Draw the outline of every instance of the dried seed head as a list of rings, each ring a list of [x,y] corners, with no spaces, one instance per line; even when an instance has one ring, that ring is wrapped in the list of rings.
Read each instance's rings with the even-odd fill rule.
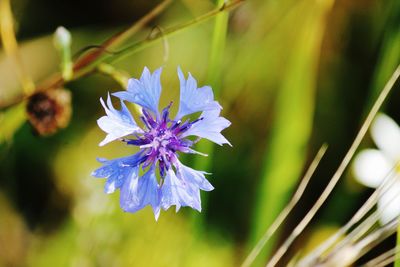
[[[28,120],[38,134],[44,136],[56,133],[59,128],[64,128],[68,125],[71,115],[71,95],[69,91],[64,89],[59,88],[59,89],[50,90],[45,92],[40,92],[33,95],[30,98],[27,105],[27,110]]]

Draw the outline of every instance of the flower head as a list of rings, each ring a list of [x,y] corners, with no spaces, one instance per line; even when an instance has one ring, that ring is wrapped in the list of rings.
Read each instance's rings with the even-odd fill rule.
[[[356,156],[353,166],[353,170],[355,177],[360,183],[373,188],[377,188],[386,181],[387,176],[394,180],[388,181],[387,185],[383,187],[379,196],[377,208],[380,215],[380,221],[385,224],[400,215],[400,169],[394,167],[399,164],[400,156],[400,128],[389,116],[382,114],[378,114],[371,127],[371,135],[378,149],[365,149]]]
[[[211,87],[207,86],[198,88],[196,80],[190,74],[186,80],[182,72],[178,67],[178,74],[180,82],[180,103],[178,112],[173,120],[170,116],[170,110],[172,102],[160,112],[158,107],[161,91],[161,85],[160,81],[161,69],[158,69],[152,73],[145,67],[140,79],[130,79],[127,90],[112,94],[121,100],[121,111],[113,107],[109,94],[106,105],[102,99],[100,100],[107,114],[98,120],[98,125],[108,135],[100,144],[101,146],[115,140],[120,140],[129,145],[137,146],[140,150],[136,154],[126,157],[112,160],[98,159],[103,165],[92,173],[94,177],[107,178],[105,186],[105,193],[111,193],[120,188],[120,205],[125,211],[135,212],[148,205],[152,207],[156,220],[158,217],[161,209],[166,210],[171,206],[176,206],[177,211],[183,206],[188,206],[201,212],[200,190],[209,191],[214,189],[205,177],[205,172],[195,170],[182,164],[179,160],[179,153],[203,154],[192,149],[193,144],[201,138],[205,138],[220,145],[230,144],[220,132],[230,125],[229,121],[219,116],[222,108],[214,98]],[[140,118],[144,126],[140,127],[135,121],[123,101],[134,103],[142,106],[142,114]],[[191,121],[186,116],[198,112],[202,112],[199,118]],[[197,136],[196,140],[189,139],[190,136]],[[143,175],[139,175],[141,169],[145,171]]]

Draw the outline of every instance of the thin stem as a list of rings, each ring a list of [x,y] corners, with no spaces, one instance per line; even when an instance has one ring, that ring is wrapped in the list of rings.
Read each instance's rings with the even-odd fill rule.
[[[153,44],[163,38],[163,36],[171,36],[191,26],[197,25],[202,23],[214,17],[222,12],[228,11],[233,9],[237,7],[245,1],[243,0],[236,0],[231,2],[213,10],[190,21],[177,26],[166,29],[162,34],[155,35],[157,36],[152,39],[148,39],[129,46],[115,53],[116,55],[112,57],[111,62],[115,62],[120,60]]]
[[[374,267],[382,267],[387,266],[400,258],[400,253],[396,253],[396,254],[381,262]]]
[[[385,175],[383,182],[373,193],[362,206],[347,223],[328,239],[311,252],[310,254],[303,259],[299,261],[298,266],[310,266],[326,251],[341,237],[354,225],[362,219],[367,213],[367,212],[371,210],[377,202],[379,194],[382,194],[382,191],[386,192],[387,188],[383,190],[384,188],[389,186],[394,183],[394,179],[390,179],[390,177],[396,169],[400,166],[400,161]],[[388,181],[391,184],[387,185]]]
[[[275,266],[296,238],[300,235],[323,204],[331,193],[350,162],[361,142],[373,120],[400,75],[400,64],[388,81],[375,102],[363,124],[351,146],[342,161],[337,170],[332,177],[330,181],[314,205],[300,223],[295,228],[291,234],[271,259],[266,266],[269,267]]]
[[[303,194],[310,180],[321,160],[325,153],[327,149],[327,145],[325,143],[319,150],[302,179],[297,189],[292,198],[275,220],[270,226],[262,237],[255,246],[240,267],[247,267],[251,266],[251,265],[267,242],[272,236],[287,217],[299,200]]]
[[[397,256],[399,256],[400,249],[399,247],[395,247],[391,249],[374,258],[363,265],[363,267],[369,267],[386,266],[386,265],[391,262],[387,262],[388,260],[393,258],[393,257],[394,255],[396,259]],[[393,261],[395,259],[391,260]]]
[[[353,260],[353,262],[357,260],[374,247],[380,243],[391,235],[395,233],[397,228],[398,222],[398,218],[396,218],[391,221],[382,227],[373,232],[367,236],[362,240],[356,244],[357,249],[359,252],[357,256]]]
[[[334,254],[344,248],[352,246],[352,244],[356,243],[359,239],[373,227],[382,215],[383,210],[388,208],[387,207],[390,203],[395,200],[396,196],[392,196],[388,203],[384,206],[383,206],[381,210],[378,210],[374,212],[355,229],[344,239],[338,244],[330,254]],[[375,191],[379,191],[379,195],[385,194],[396,182],[396,176],[393,176],[388,180],[378,189]]]
[[[109,50],[116,47],[122,43],[127,39],[135,34],[153,19],[163,12],[169,4],[171,4],[172,0],[165,0],[157,6],[138,21],[128,28],[116,34],[108,39],[97,49],[89,53],[85,56],[77,60],[77,61],[74,65],[74,71],[79,70],[91,64],[95,61],[101,56],[105,54]]]
[[[380,228],[374,231],[369,234],[359,242],[353,245],[351,244],[342,248],[334,253],[329,256],[326,261],[325,261],[317,265],[322,267],[335,266],[349,266],[373,248],[395,232],[398,221],[397,217],[391,221]]]

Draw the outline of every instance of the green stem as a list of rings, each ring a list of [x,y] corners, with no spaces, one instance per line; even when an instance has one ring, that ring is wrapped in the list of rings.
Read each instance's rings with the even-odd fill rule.
[[[70,47],[66,47],[62,52],[62,75],[63,79],[67,81],[71,79],[73,76],[73,64],[71,60],[71,51]]]
[[[221,78],[225,44],[228,26],[229,14],[228,12],[224,12],[216,16],[211,43],[210,58],[207,73],[207,84],[211,85],[214,92],[215,98],[218,98],[221,90]],[[200,170],[210,172],[212,161],[212,157],[214,145],[210,142],[201,142],[197,144],[196,149],[197,150],[208,155],[208,157],[196,157],[194,164],[194,168]],[[204,217],[198,214],[194,215],[194,225],[201,231],[203,227]],[[207,194],[202,194],[202,203],[203,211],[205,211],[207,206]],[[217,5],[220,11],[227,7],[224,4],[224,0],[217,0]]]

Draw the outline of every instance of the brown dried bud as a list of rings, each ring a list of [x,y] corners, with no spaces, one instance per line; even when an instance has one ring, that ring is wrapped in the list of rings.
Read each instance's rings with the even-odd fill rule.
[[[27,113],[29,122],[37,133],[44,136],[54,134],[61,128],[65,128],[69,123],[71,115],[71,95],[70,91],[60,88],[59,89],[49,90],[45,92],[40,92],[35,94],[30,97],[27,106]]]

